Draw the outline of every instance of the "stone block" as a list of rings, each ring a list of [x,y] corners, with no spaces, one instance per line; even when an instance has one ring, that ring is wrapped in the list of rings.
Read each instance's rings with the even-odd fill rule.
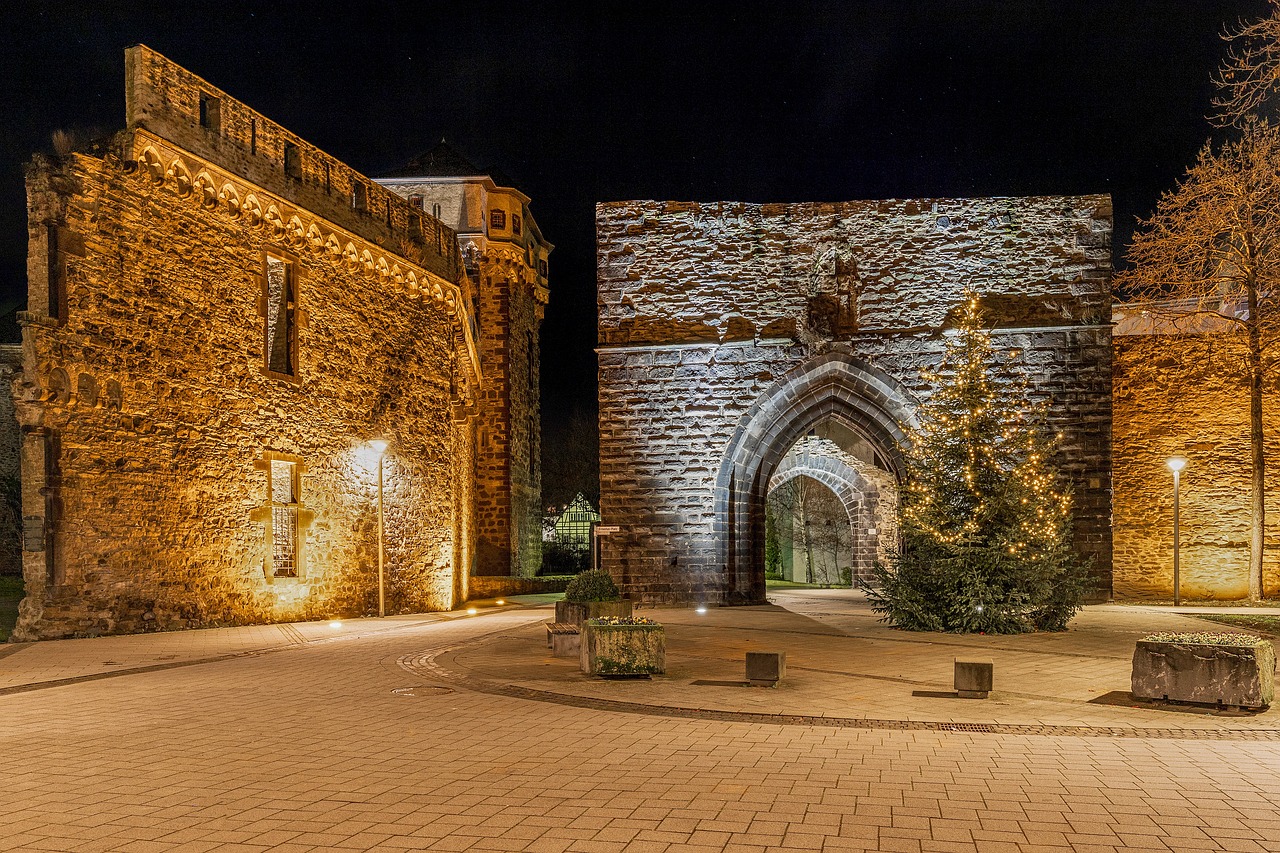
[[[1258,708],[1270,705],[1274,697],[1275,654],[1272,643],[1242,634],[1240,646],[1178,641],[1142,640],[1137,642],[1133,658],[1131,689],[1135,698],[1154,699]]]
[[[986,699],[992,689],[993,681],[993,662],[989,660],[964,660],[957,657],[954,661],[954,687],[961,698]]]
[[[568,657],[575,658],[580,656],[580,630],[577,625],[555,622],[557,623],[547,623],[548,641],[548,647],[552,649],[553,657]]]
[[[786,663],[786,652],[747,652],[745,658],[746,678],[752,686],[774,687],[785,677]]]
[[[572,602],[561,600],[556,603],[555,611],[556,615],[555,621],[574,624],[580,626],[588,619],[604,617],[630,617],[633,612],[633,603],[627,599],[613,602]]]

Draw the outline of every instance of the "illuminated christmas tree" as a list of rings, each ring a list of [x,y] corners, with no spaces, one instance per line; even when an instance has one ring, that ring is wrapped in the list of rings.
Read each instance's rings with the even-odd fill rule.
[[[874,580],[865,586],[875,610],[892,624],[910,630],[1004,633],[1064,629],[1089,589],[1087,567],[1071,548],[1072,499],[1054,465],[1056,437],[1049,432],[1043,405],[1035,403],[1011,360],[996,359],[976,294],[967,292],[956,334],[948,338],[940,370],[924,377],[935,387],[904,447],[908,473],[900,508],[901,547],[886,565],[877,566]]]

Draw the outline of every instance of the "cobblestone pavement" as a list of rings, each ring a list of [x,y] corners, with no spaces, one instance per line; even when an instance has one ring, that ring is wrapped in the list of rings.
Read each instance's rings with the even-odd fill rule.
[[[406,618],[394,623],[292,626],[299,636],[257,654],[231,632],[228,652],[214,640],[186,639],[201,651],[153,667],[140,637],[49,644],[49,661],[65,647],[64,683],[0,695],[0,745],[8,770],[0,790],[0,850],[106,851],[521,850],[533,851],[878,850],[913,853],[1175,851],[1280,851],[1280,742],[1258,737],[1276,725],[1268,716],[1228,717],[1106,705],[1096,707],[1125,716],[1123,737],[900,727],[940,698],[895,678],[936,686],[933,658],[953,656],[952,640],[997,655],[997,667],[1023,667],[1011,687],[1050,708],[1084,704],[1095,689],[1109,689],[1132,632],[1181,622],[1180,616],[1093,611],[1068,635],[1008,638],[928,638],[895,643],[852,602],[819,595],[779,595],[792,613],[766,608],[707,613],[721,624],[698,623],[692,611],[660,611],[678,669],[665,678],[619,685],[649,691],[643,713],[616,711],[569,671],[556,678],[540,672],[561,665],[535,642],[546,610],[508,609],[470,618]],[[720,710],[671,712],[690,690],[717,690],[751,703],[817,688],[823,681],[874,704],[877,723],[745,721],[727,713],[759,710],[727,700]],[[775,690],[687,685],[684,680],[723,680],[745,641],[729,634],[772,646],[794,641],[797,687]],[[994,726],[1020,722],[1032,699],[973,702]],[[123,639],[136,643],[135,672],[104,671],[101,659]],[[16,669],[31,647],[0,657],[0,674]],[[542,702],[488,689],[527,690],[543,686]],[[1160,727],[1181,729],[1176,738],[1143,735]],[[75,656],[97,662],[73,676]],[[1078,660],[1087,674],[1079,677],[1061,659]],[[184,641],[160,634],[153,641],[171,647]]]

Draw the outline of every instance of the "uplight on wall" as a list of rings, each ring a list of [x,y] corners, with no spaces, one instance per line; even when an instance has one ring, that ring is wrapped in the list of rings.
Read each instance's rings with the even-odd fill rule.
[[[367,442],[368,446],[377,454],[377,487],[378,585],[379,617],[385,617],[385,594],[384,543],[385,536],[384,513],[384,491],[383,464],[386,452],[390,443],[384,439],[374,439]]]
[[[1166,461],[1166,465],[1173,474],[1173,578],[1173,606],[1180,606],[1180,474],[1186,467],[1189,461],[1183,456],[1173,456]]]

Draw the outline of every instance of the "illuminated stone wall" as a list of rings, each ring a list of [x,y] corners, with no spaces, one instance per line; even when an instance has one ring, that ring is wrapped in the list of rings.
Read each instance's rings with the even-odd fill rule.
[[[391,441],[384,465],[389,612],[450,608],[466,594],[464,570],[474,557],[474,418],[479,365],[461,259],[451,231],[434,227],[400,199],[144,47],[128,52],[130,127],[99,147],[53,160],[38,157],[29,170],[29,310],[23,316],[22,374],[13,384],[22,448],[25,598],[15,638],[26,639],[375,613],[377,608],[376,456],[363,442],[377,436]],[[265,257],[287,260],[297,279],[295,376],[277,376],[267,371]],[[297,577],[275,577],[269,542],[268,474],[273,462],[296,464],[299,483]],[[219,99],[221,127],[200,127],[196,104],[201,94]],[[352,209],[350,185],[366,185],[363,209]]]
[[[920,382],[920,367],[936,364],[942,351],[941,333],[967,285],[982,293],[999,348],[1020,350],[1036,395],[1051,400],[1053,421],[1064,433],[1062,464],[1076,486],[1078,549],[1092,558],[1102,595],[1110,590],[1110,200],[1104,196],[999,199],[875,201],[834,204],[781,204],[622,202],[597,205],[602,523],[623,528],[604,540],[603,563],[633,598],[650,602],[759,601],[763,595],[763,495],[781,456],[815,423],[834,413],[865,432],[891,460],[896,427],[931,390]]]
[[[1117,596],[1172,598],[1172,475],[1164,463],[1173,454],[1189,459],[1180,487],[1180,571],[1182,596],[1194,599],[1239,599],[1247,596],[1250,528],[1249,396],[1243,347],[1229,336],[1118,334],[1114,340],[1114,530],[1115,592]],[[1269,535],[1264,553],[1264,584],[1268,596],[1280,592],[1280,562],[1275,535]],[[1280,420],[1270,398],[1264,398],[1264,429],[1268,460],[1280,459]],[[1267,510],[1271,532],[1280,513],[1280,471],[1269,471]]]

